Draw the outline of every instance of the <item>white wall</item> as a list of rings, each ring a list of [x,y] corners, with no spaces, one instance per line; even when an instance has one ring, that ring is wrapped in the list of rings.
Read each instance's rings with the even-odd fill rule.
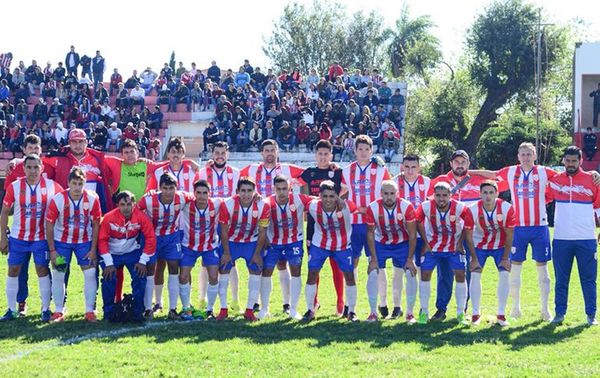
[[[600,82],[600,42],[594,43],[584,43],[575,50],[574,75],[573,118],[574,132],[583,131],[587,127],[592,125],[592,98],[589,97],[589,93],[593,90],[597,89],[597,83]]]

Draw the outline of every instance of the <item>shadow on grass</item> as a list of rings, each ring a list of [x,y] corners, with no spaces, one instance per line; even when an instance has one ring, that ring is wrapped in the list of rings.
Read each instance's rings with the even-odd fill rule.
[[[188,343],[201,343],[209,341],[225,341],[235,339],[243,339],[256,344],[273,344],[295,340],[308,340],[311,347],[320,348],[336,343],[369,343],[372,348],[385,348],[396,343],[413,343],[421,346],[424,352],[447,346],[466,346],[484,343],[509,346],[513,350],[520,350],[528,346],[556,344],[575,337],[586,329],[586,325],[566,326],[556,326],[540,321],[525,323],[518,323],[509,327],[487,326],[471,327],[459,325],[453,320],[425,325],[408,325],[402,321],[387,321],[375,323],[351,323],[332,316],[320,318],[309,324],[304,324],[281,317],[277,317],[268,321],[249,324],[239,318],[222,322],[178,322],[172,323],[160,320],[142,325],[131,324],[125,325],[118,325],[101,322],[94,324],[87,323],[80,318],[57,324],[43,324],[36,318],[22,319],[9,323],[0,323],[0,340],[17,339],[20,344],[34,344],[52,340],[61,344],[74,344],[91,339],[102,342],[115,342],[124,337],[150,336],[157,344],[179,339]]]

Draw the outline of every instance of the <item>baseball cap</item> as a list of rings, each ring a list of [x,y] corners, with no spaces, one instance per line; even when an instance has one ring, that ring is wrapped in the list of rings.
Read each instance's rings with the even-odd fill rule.
[[[458,157],[461,157],[467,160],[471,160],[469,158],[469,156],[466,151],[461,149],[462,150],[457,150],[451,155],[450,160],[451,161]]]
[[[84,131],[80,129],[74,129],[70,131],[69,136],[69,140],[85,140],[87,139],[86,135]]]

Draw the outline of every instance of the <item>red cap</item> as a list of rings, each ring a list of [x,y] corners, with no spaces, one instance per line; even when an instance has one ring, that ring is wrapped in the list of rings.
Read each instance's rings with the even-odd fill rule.
[[[87,138],[86,133],[81,129],[74,129],[70,131],[69,136],[69,140],[86,140]]]

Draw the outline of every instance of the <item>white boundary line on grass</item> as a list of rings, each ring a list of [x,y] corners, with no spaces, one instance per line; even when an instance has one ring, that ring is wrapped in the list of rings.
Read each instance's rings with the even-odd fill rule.
[[[114,330],[96,332],[81,336],[72,337],[67,339],[46,344],[25,350],[0,358],[0,363],[7,363],[27,356],[33,353],[63,346],[71,345],[94,339],[119,336],[130,332],[139,331],[143,331],[168,325],[179,323],[180,322],[166,321],[156,322],[147,323],[142,326],[121,328]],[[191,323],[189,320],[184,323]]]

